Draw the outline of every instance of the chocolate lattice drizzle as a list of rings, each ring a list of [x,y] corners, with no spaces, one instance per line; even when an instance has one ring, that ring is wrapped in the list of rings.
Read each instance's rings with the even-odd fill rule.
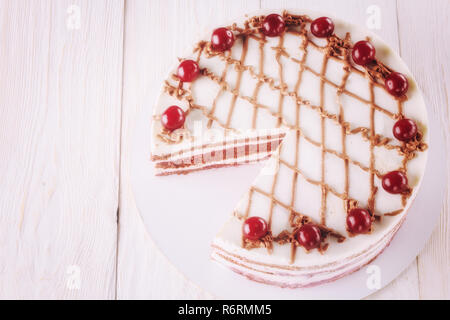
[[[194,109],[200,110],[208,120],[206,127],[210,128],[214,123],[225,130],[240,131],[231,125],[237,99],[247,100],[252,107],[251,128],[256,128],[258,111],[269,112],[276,120],[276,126],[294,130],[296,135],[295,160],[293,165],[281,157],[282,143],[273,156],[277,157],[278,165],[285,167],[293,172],[291,200],[288,204],[275,197],[275,188],[277,184],[279,170],[275,173],[270,193],[255,186],[250,187],[246,212],[234,212],[241,219],[247,219],[251,208],[253,194],[258,193],[271,201],[268,222],[269,232],[263,239],[257,240],[243,239],[242,245],[246,248],[265,247],[271,252],[274,242],[282,245],[291,244],[291,262],[294,262],[297,243],[295,233],[303,224],[312,222],[319,226],[322,234],[323,242],[319,249],[322,253],[329,245],[324,241],[329,236],[336,238],[337,242],[343,242],[346,237],[327,227],[326,221],[327,195],[331,193],[342,200],[346,212],[358,206],[358,201],[349,197],[349,165],[354,165],[370,174],[370,195],[366,207],[376,221],[383,216],[391,216],[402,213],[412,190],[402,194],[402,209],[381,214],[375,214],[376,193],[375,178],[381,179],[384,174],[375,168],[374,147],[380,147],[396,151],[403,157],[402,166],[398,169],[406,174],[408,161],[412,159],[418,151],[424,151],[427,147],[420,132],[413,141],[403,142],[399,145],[391,144],[391,139],[375,133],[374,116],[377,111],[394,120],[404,118],[403,106],[406,96],[397,98],[398,112],[394,113],[376,104],[374,88],[378,87],[384,90],[384,79],[393,71],[376,59],[361,70],[353,66],[350,61],[352,45],[349,32],[342,39],[334,34],[327,38],[327,45],[322,47],[313,42],[308,36],[306,25],[312,21],[308,16],[291,14],[285,11],[282,15],[286,25],[286,32],[302,38],[300,50],[304,53],[300,59],[289,56],[284,47],[284,33],[279,38],[278,45],[272,48],[276,53],[275,57],[278,68],[278,79],[264,75],[264,49],[267,42],[264,35],[260,30],[264,16],[253,17],[244,22],[244,29],[234,24],[228,27],[242,40],[242,50],[240,59],[232,58],[232,49],[225,52],[215,52],[208,41],[200,41],[194,49],[199,63],[201,57],[208,58],[216,57],[226,63],[223,72],[219,75],[206,68],[201,69],[201,75],[218,84],[220,88],[210,108],[197,104],[191,93],[191,84],[183,84],[174,74],[171,78],[179,84],[175,85],[166,80],[164,89],[167,94],[187,103],[186,116]],[[297,181],[300,176],[309,183],[321,188],[320,221],[316,221],[294,209],[296,198]],[[321,180],[309,179],[299,168],[300,137],[321,149]],[[353,128],[344,119],[344,109],[341,99],[343,93],[370,106],[370,126]],[[340,193],[325,182],[325,156],[328,152],[343,160],[345,165],[344,193]],[[370,165],[367,166],[349,157],[346,151],[346,139],[348,135],[360,135],[362,139],[370,143]],[[309,108],[319,113],[321,124],[321,140],[317,141],[307,136],[300,127],[299,118],[301,108]],[[298,94],[305,69],[320,79],[320,104],[315,106]],[[281,206],[290,213],[289,222],[291,229],[282,231],[279,235],[272,235],[270,227],[274,206]],[[325,140],[325,119],[331,120],[341,128],[342,152],[326,148]],[[351,72],[361,75],[367,79],[370,95],[369,101],[345,89]],[[291,60],[298,65],[298,77],[293,90],[289,92],[288,85],[284,82],[282,58]],[[258,95],[263,84],[279,94],[277,111],[273,111],[267,106],[258,101]],[[339,85],[326,78],[327,64],[331,58],[343,65],[344,75]],[[324,54],[320,73],[306,65],[309,44]],[[339,109],[337,114],[326,112],[324,97],[325,84],[336,89],[336,99]],[[223,123],[215,114],[218,100],[224,92],[230,92],[232,96],[226,119]],[[252,66],[245,63],[249,41],[257,41],[259,46],[259,62],[258,73]],[[296,116],[294,124],[287,122],[283,115],[283,104],[287,97],[294,99],[296,106]],[[163,130],[159,138],[168,143],[177,143],[190,134],[185,129],[170,133]],[[240,89],[243,73],[247,73],[257,82],[251,97],[241,93]],[[230,66],[238,72],[236,84],[233,89],[225,80]],[[170,159],[171,154],[160,156],[160,159]],[[193,147],[177,153],[192,152]]]

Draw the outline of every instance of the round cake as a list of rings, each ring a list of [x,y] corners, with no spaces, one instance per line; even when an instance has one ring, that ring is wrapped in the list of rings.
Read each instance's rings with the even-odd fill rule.
[[[337,19],[312,13],[284,11],[261,11],[208,31],[177,63],[165,80],[153,113],[151,151],[157,175],[184,174],[199,170],[244,164],[257,161],[266,161],[263,168],[212,242],[212,259],[255,281],[291,288],[312,286],[337,279],[357,270],[377,257],[388,245],[404,221],[407,211],[417,192],[425,169],[427,149],[427,113],[420,91],[408,69],[397,54],[375,35],[366,30]]]

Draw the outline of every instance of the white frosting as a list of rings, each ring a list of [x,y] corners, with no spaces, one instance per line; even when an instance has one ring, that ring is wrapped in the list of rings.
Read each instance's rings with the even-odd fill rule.
[[[420,184],[426,161],[426,152],[420,152],[408,164],[408,181],[414,191],[402,213],[396,216],[387,216],[375,223],[374,230],[370,235],[348,237],[345,226],[346,213],[341,199],[328,191],[325,219],[327,226],[347,237],[346,241],[338,244],[330,237],[329,248],[321,255],[316,249],[308,253],[297,247],[294,264],[290,264],[290,245],[275,245],[271,255],[265,248],[247,250],[242,248],[242,221],[233,216],[218,234],[213,243],[223,255],[237,255],[249,261],[240,266],[222,258],[216,251],[213,258],[245,273],[250,273],[277,283],[292,283],[303,285],[328,279],[344,274],[367,262],[384,248],[400,224]],[[295,210],[309,216],[316,222],[320,221],[321,189],[306,179],[321,181],[321,149],[306,139],[321,143],[321,119],[318,112],[307,106],[300,106],[299,123],[303,135],[299,141],[298,168],[303,174],[298,176],[294,205]],[[274,129],[278,119],[272,115],[278,111],[279,92],[271,89],[267,84],[262,85],[258,94],[258,103],[264,107],[258,109],[256,121],[256,130],[248,131],[252,123],[253,105],[244,98],[252,96],[257,82],[248,72],[243,72],[239,91],[230,125],[236,132],[237,137],[266,136],[268,131],[260,134],[259,129]],[[405,116],[414,120],[424,134],[423,140],[427,142],[427,113],[421,94],[409,71],[398,55],[376,36],[368,31],[333,18],[336,34],[343,39],[349,31],[353,42],[369,37],[377,52],[377,58],[392,69],[407,75],[410,82],[407,101],[402,105]],[[346,136],[346,153],[354,161],[349,164],[349,197],[358,201],[360,207],[365,207],[370,194],[369,173],[360,167],[368,168],[370,164],[370,143],[359,133]],[[213,134],[205,130],[208,120],[200,110],[192,110],[186,120],[186,129],[192,133],[201,126],[200,134],[193,135],[193,140],[175,144],[167,144],[157,137],[162,129],[159,120],[152,120],[152,155],[163,155],[205,144],[205,136],[212,136],[219,141],[236,139],[214,121],[212,125]],[[344,111],[344,120],[350,123],[351,128],[370,127],[370,95],[368,79],[356,72],[351,72],[345,87],[350,94],[342,93],[341,100]],[[233,94],[226,90],[219,96],[220,85],[206,77],[200,76],[191,86],[194,102],[209,111],[216,101],[215,116],[222,124],[226,122]],[[298,92],[302,99],[308,100],[312,105],[320,105],[320,80],[313,72],[321,72],[323,53],[309,44],[306,65],[310,70],[303,71],[302,81]],[[344,160],[331,153],[327,153],[325,159],[325,182],[337,193],[344,193]],[[375,169],[383,174],[401,167],[402,157],[395,151],[378,146],[374,149]],[[375,204],[375,213],[382,215],[402,208],[401,196],[389,194],[382,188],[380,179],[375,176],[375,184],[378,188]],[[274,195],[281,202],[287,204],[291,202],[293,171],[280,164]],[[264,47],[264,74],[275,79],[275,84],[280,85],[279,68],[275,56],[279,38],[267,38],[268,42]],[[255,269],[254,263],[261,263],[298,268],[304,274],[284,280],[282,274],[267,278]],[[343,150],[340,127],[335,121],[325,119],[325,147],[340,154]],[[252,185],[270,194],[275,172],[278,152],[268,162]],[[375,133],[391,139],[390,145],[400,145],[391,132],[395,120],[381,112],[375,111]],[[279,205],[275,205],[272,214],[272,231],[274,235],[291,228],[288,221],[289,210]],[[291,59],[282,56],[283,79],[291,93],[294,89],[300,65]],[[268,219],[270,212],[270,199],[254,191],[249,216],[258,216]],[[295,164],[296,136],[295,131],[289,131],[284,138],[279,156],[290,165]],[[375,87],[374,92],[376,105],[393,114],[398,112],[397,101],[381,88]],[[299,48],[303,39],[293,34],[286,34],[283,47],[290,56],[298,60],[302,59],[303,53]],[[162,91],[154,110],[155,116],[159,116],[169,106],[175,104],[187,111],[188,105]],[[250,38],[244,65],[253,66],[255,73],[259,73],[259,42]],[[343,63],[330,59],[326,71],[326,78],[336,85],[340,85],[344,74]],[[336,88],[329,84],[325,84],[324,109],[331,114],[337,114],[339,109],[336,97]],[[220,76],[227,65],[219,57],[207,58],[202,54],[199,65]],[[296,124],[296,104],[293,97],[284,96],[283,117],[288,127]],[[226,79],[232,91],[236,86],[239,71],[228,65]],[[243,42],[239,37],[233,46],[232,58],[240,60]],[[243,215],[246,211],[249,197],[246,193],[236,208],[237,215]],[[212,163],[222,165],[230,164],[236,159],[224,159]],[[306,281],[309,270],[313,270],[321,275]],[[254,160],[262,159],[270,153],[261,153],[250,156]],[[158,169],[156,173],[173,173],[180,169]],[[299,14],[308,14],[314,19],[320,15],[299,10]],[[194,164],[188,169],[198,169],[209,164]],[[192,51],[183,58],[195,59],[196,55]],[[319,45],[325,45],[322,39],[311,39]],[[170,84],[177,86],[178,82],[168,76]],[[274,12],[261,11],[251,15],[262,15]],[[365,101],[356,100],[351,94],[358,95]],[[345,262],[346,267],[334,270]],[[287,127],[283,125],[280,129],[286,133]],[[209,31],[203,39],[208,41]]]

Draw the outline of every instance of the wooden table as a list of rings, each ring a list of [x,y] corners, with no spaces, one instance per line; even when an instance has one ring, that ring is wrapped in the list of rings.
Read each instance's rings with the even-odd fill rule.
[[[442,153],[448,156],[450,148],[448,84],[450,80],[449,58],[450,16],[450,1],[402,0],[325,0],[280,1],[258,0],[171,1],[165,0],[104,0],[86,1],[76,0],[34,1],[2,0],[0,4],[0,237],[0,298],[100,298],[104,299],[153,298],[209,298],[213,297],[188,281],[170,265],[154,245],[141,220],[130,186],[130,151],[135,123],[142,109],[151,107],[166,72],[175,59],[205,28],[260,8],[305,8],[332,13],[354,23],[371,27],[399,52],[411,69],[424,93],[429,112],[438,113],[445,129],[446,145],[442,145]],[[439,224],[423,251],[404,273],[385,288],[369,297],[376,299],[450,298],[449,194],[448,189]]]

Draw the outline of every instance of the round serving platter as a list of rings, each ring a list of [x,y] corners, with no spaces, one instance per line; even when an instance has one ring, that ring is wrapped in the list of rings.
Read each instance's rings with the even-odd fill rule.
[[[439,146],[444,144],[440,122],[433,113],[428,112],[429,140],[428,162],[422,184],[416,198],[408,211],[406,220],[390,245],[375,261],[354,273],[333,282],[310,288],[298,289],[284,289],[251,281],[215,263],[210,260],[211,242],[217,232],[226,220],[237,202],[257,175],[263,164],[244,165],[237,167],[207,170],[186,175],[175,175],[156,178],[150,156],[151,134],[150,121],[152,113],[151,107],[143,110],[136,124],[133,142],[131,168],[131,181],[136,203],[149,233],[163,254],[189,279],[218,298],[231,299],[360,299],[374,292],[392,281],[408,266],[421,250],[431,234],[438,219],[443,201],[446,179],[444,174],[446,162]],[[367,35],[376,40],[382,42],[380,38],[367,30]],[[265,10],[253,14],[268,14]],[[318,17],[317,13],[305,12]]]

